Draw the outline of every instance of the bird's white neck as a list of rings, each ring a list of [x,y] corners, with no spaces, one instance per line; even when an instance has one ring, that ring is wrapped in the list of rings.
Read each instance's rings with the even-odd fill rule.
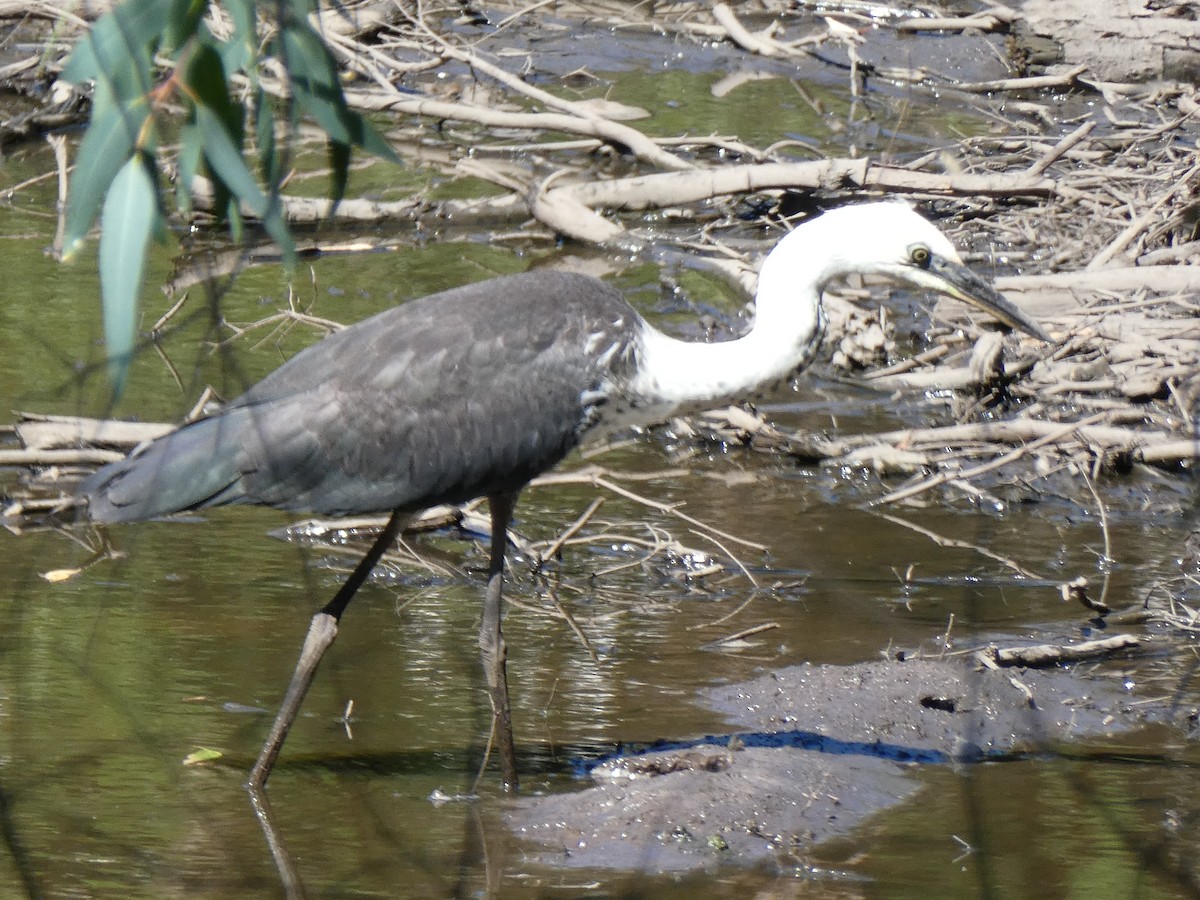
[[[802,246],[783,247],[798,240],[798,231],[787,236],[764,261],[758,280],[755,321],[749,333],[735,340],[711,344],[680,341],[647,326],[643,334],[640,365],[630,388],[643,405],[661,407],[667,416],[692,412],[751,396],[772,387],[807,364],[816,352],[820,327],[820,294],[828,282],[842,273],[837,261],[807,235]]]

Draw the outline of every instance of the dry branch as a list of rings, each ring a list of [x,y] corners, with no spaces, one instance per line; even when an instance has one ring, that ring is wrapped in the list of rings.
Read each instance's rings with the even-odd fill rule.
[[[999,175],[939,174],[919,172],[873,163],[867,159],[833,159],[796,163],[771,163],[725,166],[700,172],[663,173],[605,181],[594,181],[555,188],[569,193],[589,207],[619,210],[639,210],[697,202],[718,196],[775,189],[793,189],[830,190],[852,188],[888,191],[981,196],[1043,196],[1053,193],[1055,186],[1052,179],[1020,173]]]
[[[347,102],[362,110],[392,112],[420,116],[437,120],[457,120],[495,128],[561,132],[592,137],[617,146],[650,163],[669,170],[692,169],[693,165],[662,150],[653,141],[631,127],[594,116],[585,116],[563,113],[511,112],[446,101],[400,95],[386,95],[347,90]],[[276,86],[276,92],[283,93],[282,89]]]
[[[1029,91],[1069,87],[1087,70],[1088,66],[1080,65],[1060,74],[968,83],[958,83],[951,86],[956,90],[972,93],[986,93],[1016,91]]]
[[[172,430],[174,426],[158,423],[138,423],[69,416],[48,415],[24,412],[19,414],[22,420],[15,425],[16,434],[27,451],[61,450],[65,448],[78,449],[84,447],[127,450],[146,440],[151,440]]]
[[[996,279],[996,287],[1003,293],[1027,294],[1042,293],[1069,296],[1075,293],[1083,294],[1101,291],[1114,293],[1127,294],[1142,290],[1165,294],[1200,294],[1200,266],[1176,265],[1151,266],[1123,267],[1108,268],[1098,271],[1076,271],[1001,277]]]
[[[900,443],[910,452],[923,452],[922,447],[944,452],[948,448],[974,444],[1001,446],[1020,445],[1025,452],[1068,442],[1094,448],[1100,452],[1122,452],[1147,462],[1178,461],[1200,457],[1200,441],[1180,439],[1178,435],[1163,431],[1098,424],[1108,413],[1099,413],[1079,422],[1064,423],[1024,417],[1010,420],[897,431],[837,439],[813,439],[807,443],[835,462],[862,462],[863,456],[876,447],[891,447]],[[965,473],[958,473],[953,477],[964,477]]]
[[[1046,644],[1024,647],[1003,648],[991,647],[979,651],[980,655],[1003,667],[1016,666],[1031,668],[1043,668],[1111,656],[1141,647],[1144,642],[1134,635],[1125,634],[1069,645],[1056,645]]]
[[[0,449],[0,466],[41,467],[64,466],[100,465],[123,459],[126,454],[116,451],[97,449],[20,450]]]
[[[470,224],[522,221],[527,218],[529,210],[525,200],[518,195],[462,200],[427,201],[422,199],[410,199],[395,201],[378,201],[350,198],[343,199],[336,207],[327,199],[281,195],[280,202],[284,217],[292,224],[317,224],[331,219],[362,224],[383,221],[414,221],[425,217]],[[212,183],[202,176],[194,176],[193,187],[195,206],[202,210],[212,210],[213,196]],[[246,217],[252,217],[252,210],[242,209]]]
[[[998,7],[988,11],[960,17],[917,17],[900,19],[892,24],[893,29],[901,32],[958,31],[974,30],[988,32],[999,30],[1011,24],[1017,17],[1015,12],[1005,7]]]
[[[481,71],[535,101],[564,111],[572,117],[587,123],[593,130],[593,136],[626,148],[635,156],[647,162],[668,170],[687,170],[693,168],[695,164],[667,152],[641,132],[631,127],[605,118],[598,114],[595,106],[565,100],[531,85],[520,78],[493,64],[477,54],[461,51],[443,44],[442,54],[467,64],[473,69]]]
[[[798,55],[797,47],[775,40],[769,33],[752,33],[741,23],[728,5],[724,3],[716,3],[713,8],[713,15],[718,25],[722,28],[729,39],[742,48],[752,53],[766,57],[786,57]]]
[[[0,0],[0,19],[21,19],[32,17],[60,21],[76,29],[85,29],[89,27],[89,21],[71,11],[80,4],[45,2],[41,0]],[[108,7],[116,4],[103,2],[94,2],[83,5],[90,7],[90,15],[96,17],[107,11]]]

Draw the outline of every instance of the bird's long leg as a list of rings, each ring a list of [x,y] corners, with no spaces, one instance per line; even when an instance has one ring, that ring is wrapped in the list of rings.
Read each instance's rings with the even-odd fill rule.
[[[375,541],[335,596],[313,617],[291,680],[270,732],[251,771],[246,787],[253,792],[260,792],[264,786],[311,683],[321,658],[337,636],[340,619],[352,598],[405,524],[410,520],[411,515],[395,511]]]
[[[251,805],[265,838],[281,882],[285,897],[289,900],[303,900],[305,893],[303,883],[295,867],[282,835],[275,822],[269,799],[265,791],[251,789],[250,796]]]
[[[505,790],[514,791],[519,787],[506,672],[507,651],[501,628],[503,572],[508,528],[517,497],[515,492],[488,496],[491,515],[491,539],[488,577],[479,642],[483,665],[493,712],[493,735],[500,757],[502,781]]]

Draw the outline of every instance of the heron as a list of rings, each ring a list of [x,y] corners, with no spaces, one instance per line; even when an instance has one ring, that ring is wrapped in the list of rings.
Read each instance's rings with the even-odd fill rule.
[[[676,339],[651,326],[613,287],[593,277],[544,269],[489,279],[401,304],[328,336],[303,350],[222,408],[135,449],[84,480],[78,490],[96,523],[132,522],[227,504],[252,504],[329,516],[390,513],[387,523],[335,596],[312,616],[289,686],[246,784],[253,791],[263,790],[322,657],[336,638],[343,614],[356,592],[407,522],[428,507],[486,497],[490,508],[491,536],[479,642],[504,788],[516,789],[517,778],[501,617],[506,538],[517,497],[529,480],[560,462],[586,439],[761,395],[804,369],[817,354],[823,328],[822,293],[831,283],[855,274],[879,277],[906,288],[944,294],[982,309],[1006,325],[1048,342],[1044,329],[965,266],[948,238],[904,202],[879,201],[831,209],[788,232],[767,255],[759,273],[753,325],[743,336],[723,342],[697,343]]]

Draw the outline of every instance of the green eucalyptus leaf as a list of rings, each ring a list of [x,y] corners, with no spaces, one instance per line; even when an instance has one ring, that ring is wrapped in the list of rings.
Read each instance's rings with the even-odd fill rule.
[[[76,252],[95,220],[105,196],[119,171],[127,164],[148,114],[146,104],[138,104],[128,109],[110,105],[94,117],[81,143],[69,185],[64,236],[63,257],[68,259]]]
[[[239,244],[243,242],[245,229],[244,220],[240,208],[235,200],[231,197],[227,202],[225,206],[225,217],[231,238],[235,243]]]
[[[204,43],[194,47],[181,75],[181,90],[194,105],[193,116],[198,116],[201,108],[220,122],[220,131],[227,136],[240,157],[244,134],[244,114],[242,108],[232,101],[222,61],[218,51],[212,44]],[[209,171],[212,176],[214,191],[213,210],[222,221],[230,221],[229,208],[236,208],[237,201],[231,194],[231,189],[222,175],[209,162]],[[207,128],[200,126],[203,135]]]
[[[152,49],[157,47],[166,28],[172,5],[161,0],[128,0],[100,18],[76,45],[63,70],[62,79],[77,84],[89,80],[108,82],[116,99],[127,102],[148,93],[152,84]]]
[[[335,64],[325,45],[304,19],[289,18],[283,23],[277,51],[288,72],[296,101],[317,120],[333,141],[347,144],[356,143],[346,121],[346,109]]]
[[[381,158],[400,165],[400,159],[394,149],[369,121],[356,110],[348,109],[348,113],[356,122],[354,129],[358,136],[356,143],[365,150]]]
[[[189,41],[198,37],[202,31],[206,33],[207,29],[203,24],[202,17],[208,5],[207,0],[170,0],[170,11],[162,35],[163,49],[168,52],[174,52],[185,46]]]
[[[288,71],[296,102],[315,118],[333,142],[361,147],[387,160],[398,163],[399,159],[392,148],[365,118],[346,104],[335,62],[324,43],[304,19],[289,18],[283,23],[277,50]]]
[[[203,133],[205,158],[212,172],[230,191],[235,201],[240,203],[260,220],[264,228],[279,245],[287,263],[294,259],[294,246],[277,198],[269,198],[260,188],[242,157],[240,146],[235,144],[216,114],[206,107],[196,107],[197,123]]]
[[[236,37],[220,42],[217,46],[217,50],[220,56],[222,66],[227,76],[240,72],[252,73],[257,71],[252,64],[255,58],[252,48]]]
[[[285,5],[287,8],[286,12],[296,19],[303,20],[307,20],[307,17],[318,12],[318,5],[317,0],[286,0]]]
[[[295,245],[282,213],[282,209],[276,196],[271,202],[266,214],[262,217],[261,222],[264,229],[274,240],[279,247],[283,264],[289,268],[294,265],[296,257]]]
[[[257,19],[254,0],[225,0],[223,5],[230,17],[233,24],[235,37],[242,42],[252,46],[257,43]]]
[[[159,215],[155,184],[148,159],[138,152],[128,160],[113,180],[105,201],[101,221],[102,229],[99,250],[99,268],[109,375],[117,395],[122,390],[131,360],[136,332],[137,305],[145,264],[147,246]]]
[[[235,142],[218,114],[206,106],[196,106],[196,122],[203,137],[204,155],[213,174],[222,181],[239,201],[258,217],[265,215],[268,206],[267,199],[243,159],[240,144]]]
[[[255,80],[255,68],[252,64],[255,59],[259,44],[256,25],[255,6],[253,0],[225,0],[223,5],[234,26],[233,36],[222,44],[220,50],[227,75],[243,69]]]
[[[330,190],[332,203],[329,214],[331,219],[337,205],[344,197],[348,178],[351,149],[349,145],[334,141],[329,141],[329,153],[331,169],[331,185]]]
[[[234,141],[240,145],[243,137],[243,111],[231,98],[223,64],[217,49],[210,44],[200,44],[195,47],[183,69],[181,86],[184,94],[195,104],[205,106],[219,117]]]
[[[284,175],[281,170],[282,162],[277,152],[275,138],[274,102],[261,88],[256,94],[255,107],[255,120],[256,138],[261,174],[268,185],[277,185]]]
[[[179,209],[185,216],[190,215],[192,208],[191,198],[192,184],[199,171],[203,149],[203,137],[192,116],[190,121],[181,126],[179,138],[179,149],[177,157],[178,175],[175,181],[176,202]]]

